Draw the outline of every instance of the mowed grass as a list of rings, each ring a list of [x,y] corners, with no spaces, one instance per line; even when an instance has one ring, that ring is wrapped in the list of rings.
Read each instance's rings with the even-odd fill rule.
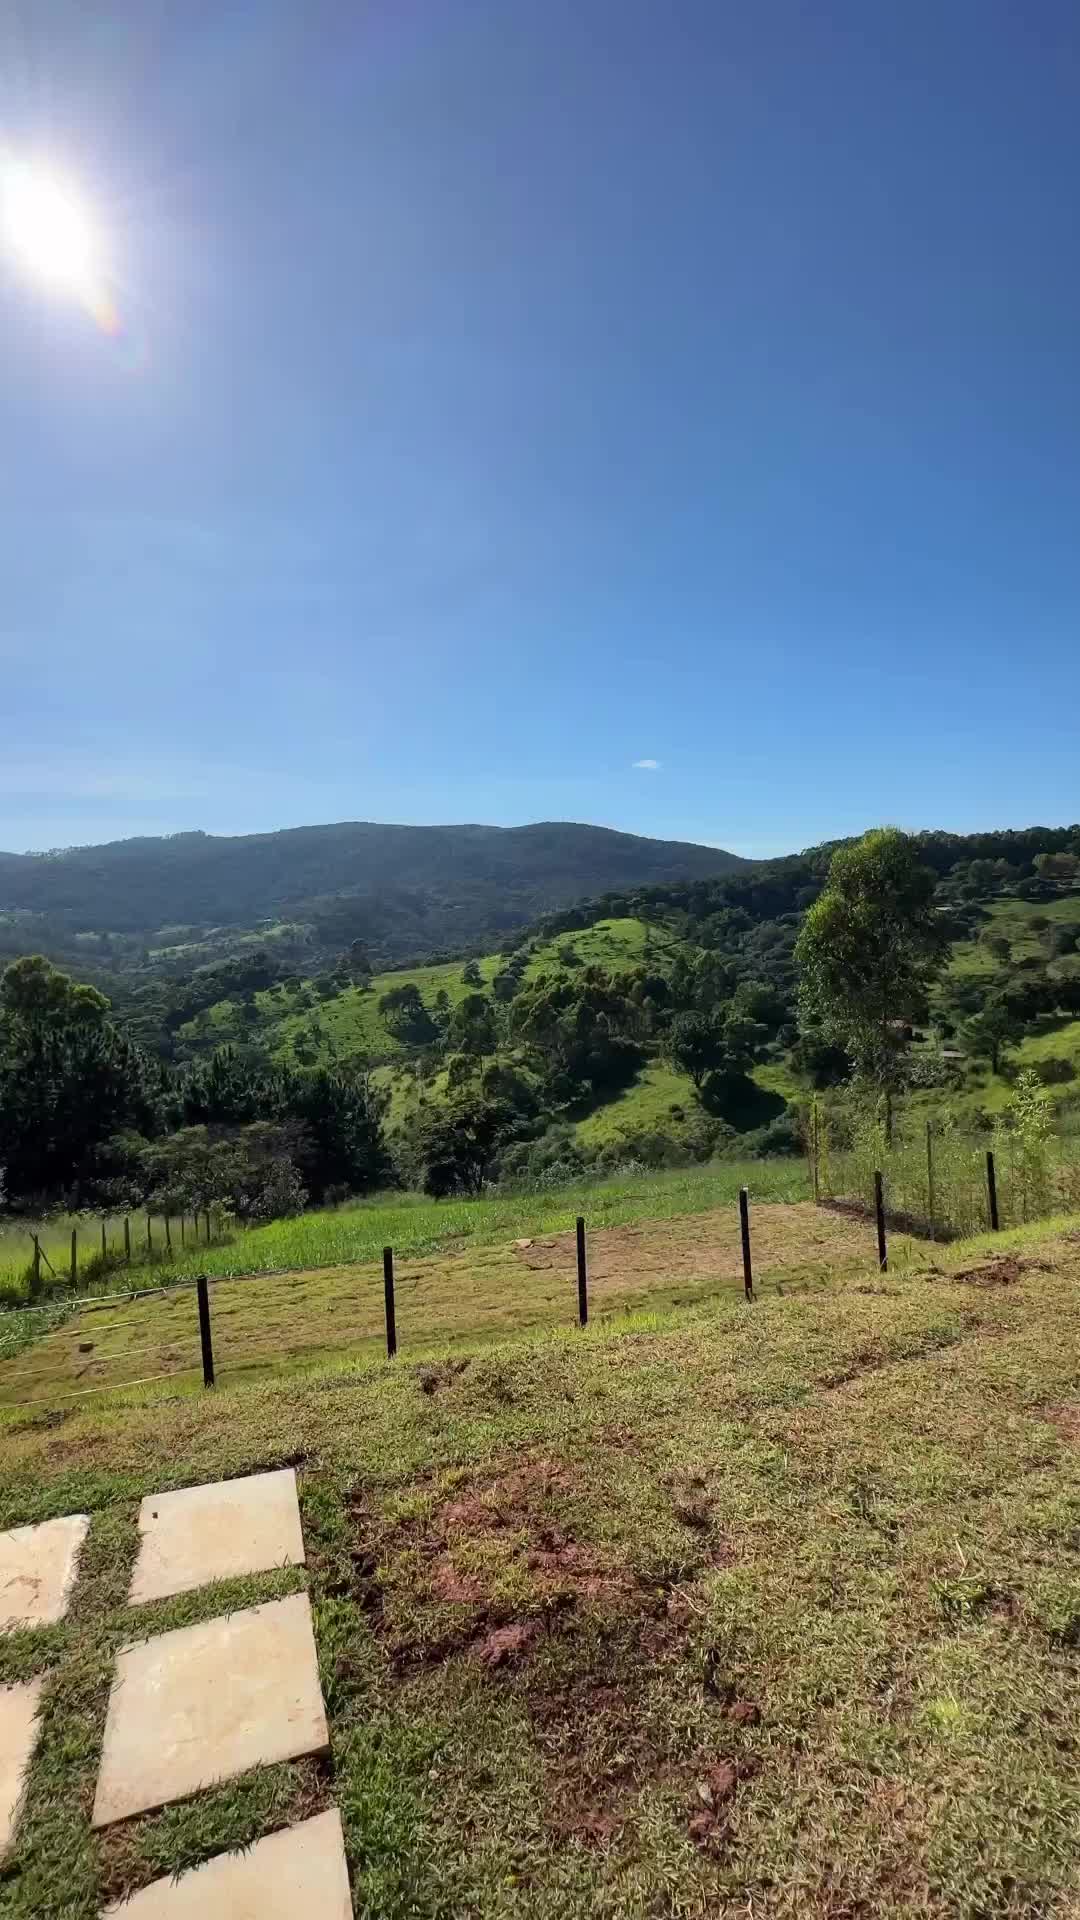
[[[578,1315],[575,1235],[565,1231],[398,1261],[395,1282],[398,1350],[413,1357],[449,1347],[468,1349],[530,1329],[570,1325]],[[73,1310],[5,1358],[0,1344],[0,1408],[59,1406],[123,1386],[163,1393],[203,1389],[195,1289],[183,1283],[166,1291]],[[376,1359],[385,1353],[384,1281],[381,1262],[214,1282],[209,1295],[217,1378],[306,1367],[328,1360]],[[594,1230],[588,1240],[588,1311],[592,1320],[644,1310],[657,1311],[706,1299],[732,1308],[744,1297],[739,1211],[730,1205],[722,1210]],[[831,1285],[839,1273],[862,1272],[876,1257],[872,1231],[865,1225],[805,1203],[756,1206],[751,1217],[755,1291]],[[893,1260],[906,1258],[911,1244],[896,1238]],[[37,1328],[36,1314],[8,1317]]]
[[[802,1160],[779,1159],[725,1162],[661,1173],[629,1174],[548,1191],[497,1194],[476,1199],[434,1201],[416,1193],[391,1193],[339,1208],[311,1212],[251,1229],[240,1229],[218,1243],[180,1248],[174,1231],[172,1260],[140,1265],[137,1247],[131,1265],[114,1273],[108,1284],[121,1291],[157,1286],[202,1272],[219,1276],[319,1268],[380,1259],[383,1247],[391,1244],[399,1255],[414,1256],[573,1227],[577,1214],[584,1213],[592,1225],[619,1225],[655,1218],[665,1219],[736,1203],[739,1188],[746,1184],[754,1201],[798,1201],[809,1196],[809,1175]],[[153,1228],[160,1244],[160,1221]]]
[[[93,1403],[61,1422],[22,1418],[6,1427],[0,1525],[86,1510],[92,1524],[70,1615],[59,1627],[0,1638],[0,1681],[47,1674],[41,1736],[14,1850],[0,1878],[0,1909],[14,1920],[92,1920],[110,1901],[333,1803],[341,1810],[359,1920],[615,1920],[698,1915],[963,1920],[1076,1914],[1080,1884],[1080,1243],[1027,1236],[1005,1272],[977,1245],[888,1277],[867,1274],[721,1311],[711,1304],[440,1357],[283,1379],[146,1405]],[[95,1836],[89,1818],[115,1650],[126,1642],[303,1587],[311,1593],[333,1768],[302,1761],[261,1770]],[[125,1605],[144,1493],[289,1464],[297,1467],[308,1567],[231,1582],[137,1611]]]

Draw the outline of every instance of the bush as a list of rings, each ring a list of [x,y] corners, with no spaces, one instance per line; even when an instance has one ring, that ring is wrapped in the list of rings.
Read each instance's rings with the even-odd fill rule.
[[[1049,1085],[1066,1083],[1076,1078],[1075,1063],[1067,1057],[1059,1056],[1049,1056],[1036,1062],[1033,1069],[1039,1081],[1045,1085]]]
[[[790,1110],[752,1133],[741,1136],[740,1150],[761,1157],[784,1155],[799,1156],[805,1151],[802,1131],[797,1115]]]

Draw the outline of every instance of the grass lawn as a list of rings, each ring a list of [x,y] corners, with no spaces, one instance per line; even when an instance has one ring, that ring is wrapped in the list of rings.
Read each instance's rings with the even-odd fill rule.
[[[587,1916],[959,1917],[1073,1915],[1080,1909],[1080,1242],[1027,1238],[970,1248],[885,1279],[866,1268],[819,1289],[532,1337],[483,1350],[285,1378],[143,1405],[91,1403],[66,1418],[8,1418],[0,1525],[85,1510],[92,1524],[69,1619],[59,1626],[0,1638],[0,1679],[48,1673],[42,1734],[14,1852],[0,1874],[0,1912],[14,1920],[91,1920],[109,1900],[334,1803],[344,1819],[356,1914],[366,1920],[574,1920]],[[310,1589],[334,1759],[273,1766],[95,1836],[88,1825],[113,1658],[122,1643],[305,1586]],[[291,1463],[298,1468],[308,1567],[222,1585],[134,1612],[125,1603],[143,1493]]]

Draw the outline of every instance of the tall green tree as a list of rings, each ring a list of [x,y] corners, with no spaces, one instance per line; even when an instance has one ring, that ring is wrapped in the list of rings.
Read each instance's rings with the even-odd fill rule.
[[[102,1150],[113,1135],[130,1132],[144,1137],[157,1132],[165,1120],[167,1103],[160,1069],[111,1021],[108,1001],[92,988],[80,985],[40,956],[28,956],[11,964],[0,978],[0,1161],[9,1200],[66,1197],[76,1201],[92,1196]]]
[[[809,910],[795,949],[803,1021],[847,1051],[857,1074],[885,1094],[889,1104],[901,1081],[908,1026],[926,1014],[929,986],[944,961],[948,938],[933,905],[935,874],[920,861],[915,842],[896,828],[877,828],[833,854],[825,889]]]

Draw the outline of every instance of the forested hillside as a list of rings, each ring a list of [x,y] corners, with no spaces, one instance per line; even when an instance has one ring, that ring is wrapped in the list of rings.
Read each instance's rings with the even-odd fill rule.
[[[320,955],[361,938],[382,965],[490,944],[549,910],[601,891],[716,876],[749,864],[720,849],[641,837],[594,826],[555,822],[506,829],[474,825],[417,827],[358,822],[235,837],[190,833],[29,855],[0,854],[0,956],[40,950],[59,958],[78,952],[86,965],[123,972],[150,959],[184,967],[228,949],[229,935],[258,933],[294,953],[307,949],[316,971]]]
[[[966,1129],[988,1128],[1011,1102],[1021,1069],[1062,1117],[1080,1106],[1080,828],[975,836],[872,834],[835,856],[829,847],[733,874],[628,888],[548,915],[484,953],[386,970],[363,940],[351,939],[317,975],[289,963],[280,946],[253,944],[210,966],[117,977],[109,1001],[27,958],[0,980],[0,1154],[9,1202],[175,1206],[185,1194],[252,1218],[394,1180],[449,1194],[503,1180],[554,1180],[587,1168],[801,1151],[807,1100],[824,1091],[842,1121],[845,1101],[884,1089],[918,1118],[924,1105]],[[800,995],[800,947],[852,855],[872,863],[879,841],[914,874],[929,965],[875,1006],[889,1073],[861,1066],[846,1013],[838,1026]]]

